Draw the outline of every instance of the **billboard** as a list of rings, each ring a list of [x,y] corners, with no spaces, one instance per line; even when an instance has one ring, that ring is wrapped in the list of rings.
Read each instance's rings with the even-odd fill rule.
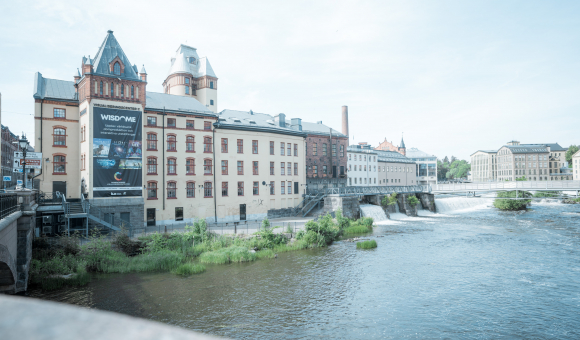
[[[93,179],[93,197],[142,197],[142,112],[133,110],[129,106],[125,109],[102,107],[95,104],[93,111],[93,169],[92,173]]]

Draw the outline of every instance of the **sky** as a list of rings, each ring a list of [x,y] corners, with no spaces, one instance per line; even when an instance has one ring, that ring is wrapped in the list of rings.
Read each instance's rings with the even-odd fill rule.
[[[218,78],[218,109],[251,110],[271,114],[285,113],[287,117],[322,122],[341,131],[341,105],[349,106],[351,144],[365,141],[375,146],[386,139],[398,145],[403,134],[407,148],[415,147],[440,158],[453,155],[464,160],[479,149],[497,149],[512,139],[527,143],[580,144],[580,1],[574,1],[203,1],[51,1],[0,1],[0,92],[2,96],[2,123],[18,134],[24,132],[32,141],[34,104],[33,97],[34,72],[41,72],[44,77],[72,81],[83,56],[95,55],[108,30],[112,30],[132,64],[145,65],[148,75],[147,91],[161,92],[174,52],[182,43],[196,47],[200,57],[207,56]]]

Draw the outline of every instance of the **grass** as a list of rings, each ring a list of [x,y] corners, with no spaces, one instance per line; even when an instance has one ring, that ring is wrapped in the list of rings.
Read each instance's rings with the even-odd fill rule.
[[[250,252],[248,248],[237,246],[229,247],[203,253],[200,256],[200,262],[202,263],[225,264],[235,262],[233,263],[237,263],[255,261],[257,257],[256,253]]]
[[[354,225],[344,229],[344,234],[360,234],[372,232],[372,227],[369,228],[365,226],[361,225]]]
[[[101,272],[110,273],[150,272],[161,271],[171,271],[182,265],[186,258],[185,254],[178,252],[165,250],[152,253],[147,253],[137,256],[132,257],[122,256],[116,256],[102,261],[99,268]]]
[[[356,245],[357,249],[372,249],[377,247],[377,244],[375,240],[366,240],[368,241],[357,242]]]
[[[200,264],[195,264],[190,262],[188,263],[184,263],[178,266],[178,267],[171,271],[173,274],[185,276],[202,273],[206,270],[205,266],[204,266]]]

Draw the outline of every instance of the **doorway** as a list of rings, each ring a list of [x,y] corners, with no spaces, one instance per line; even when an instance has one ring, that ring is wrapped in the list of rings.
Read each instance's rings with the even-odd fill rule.
[[[66,181],[53,181],[52,184],[52,189],[53,197],[56,197],[56,192],[60,192],[62,194],[66,197]]]
[[[156,209],[154,208],[148,208],[147,211],[147,226],[155,226],[156,224]]]
[[[246,204],[240,204],[240,220],[246,220]]]

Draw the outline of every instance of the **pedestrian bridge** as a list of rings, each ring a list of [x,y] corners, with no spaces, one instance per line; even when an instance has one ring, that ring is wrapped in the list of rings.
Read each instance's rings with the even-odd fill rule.
[[[467,193],[480,192],[514,191],[514,190],[537,191],[580,191],[580,181],[512,181],[510,182],[490,182],[468,183],[437,184],[432,186],[432,190],[431,193],[436,194]]]
[[[429,193],[431,189],[429,185],[416,185],[414,186],[352,186],[336,188],[308,189],[307,195],[313,196],[322,195],[327,196],[331,195],[348,196],[380,195],[396,193]]]

